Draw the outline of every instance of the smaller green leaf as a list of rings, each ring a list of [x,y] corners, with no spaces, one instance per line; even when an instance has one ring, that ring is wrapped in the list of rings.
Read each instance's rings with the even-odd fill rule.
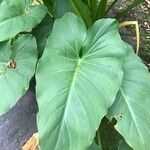
[[[35,68],[37,60],[37,51],[36,42],[34,37],[30,35],[21,35],[23,36],[19,36],[19,38],[13,42],[13,45],[11,45],[11,41],[5,42],[1,42],[0,45],[0,104],[1,108],[0,111],[0,115],[1,115],[7,111],[13,106],[14,106],[18,99],[25,93],[29,86],[30,79],[31,79],[35,72]]]
[[[53,14],[53,8],[55,0],[43,0],[44,4],[48,9],[51,14]]]
[[[82,2],[83,2],[89,7],[90,7],[89,2],[89,0],[82,0]]]
[[[93,19],[94,22],[95,19],[98,6],[98,0],[89,0],[90,5],[91,15]]]
[[[57,18],[61,18],[64,14],[68,12],[72,12],[71,7],[69,1],[70,0],[55,0],[54,7],[54,17]]]
[[[89,150],[102,150],[102,148],[100,148],[98,144],[94,143],[96,142],[94,140],[91,145],[88,149]]]
[[[36,38],[38,51],[39,53],[39,57],[41,57],[43,53],[47,40],[48,36],[50,35],[52,30],[53,24],[54,21],[52,17],[51,17],[47,14],[42,21],[37,27],[33,29],[33,33]]]
[[[107,15],[109,12],[114,6],[118,1],[119,0],[113,0],[113,1],[107,9],[105,14]]]
[[[143,2],[145,1],[143,0],[135,0],[131,3],[133,4],[131,4],[124,10],[118,13],[115,18],[118,19],[119,19],[126,14],[131,10]]]
[[[107,0],[101,0],[99,3],[96,15],[96,20],[100,19],[105,17],[105,13],[107,5]]]
[[[14,37],[16,35],[21,32],[25,31],[29,31],[33,28],[39,24],[44,17],[47,12],[47,10],[45,6],[43,5],[32,5],[32,4],[31,0],[5,0],[1,3],[0,8],[0,41],[4,41]]]
[[[87,5],[85,5],[81,0],[75,1],[77,0],[69,0],[71,7],[73,12],[81,18],[82,18],[88,28],[89,27],[93,24],[92,23],[91,13]]]
[[[77,0],[56,0],[54,4],[54,17],[57,18],[61,18],[65,13],[69,12],[73,12],[81,18],[85,23],[87,27],[90,27],[92,24],[92,20],[89,8],[85,3],[80,0],[76,1]]]

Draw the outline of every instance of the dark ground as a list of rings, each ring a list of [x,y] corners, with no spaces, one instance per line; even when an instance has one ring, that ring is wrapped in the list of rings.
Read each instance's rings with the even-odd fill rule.
[[[121,19],[122,23],[124,21],[134,21],[134,20],[138,21],[140,29],[140,44],[139,55],[143,60],[149,68],[150,69],[150,34],[150,0],[145,0],[145,2],[140,5],[132,10]],[[129,42],[135,49],[136,47],[136,40],[135,31],[134,27],[126,27],[125,31],[124,36],[127,42]],[[114,7],[114,11],[117,12],[115,11],[121,10],[127,7],[127,5],[131,3],[134,0],[119,0],[118,5]]]
[[[8,112],[0,117],[0,150],[20,150],[21,148],[32,135],[33,133],[37,132],[36,117],[36,113],[38,112],[38,108],[35,95],[34,83],[33,79],[31,84],[30,82],[30,87],[23,97],[22,96],[14,107]]]

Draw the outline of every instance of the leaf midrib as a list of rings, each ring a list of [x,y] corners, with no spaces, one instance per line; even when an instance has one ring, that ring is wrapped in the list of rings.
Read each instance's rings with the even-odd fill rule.
[[[59,133],[60,133],[62,128],[63,121],[66,115],[68,108],[67,110],[69,103],[70,98],[71,100],[71,94],[72,94],[75,83],[77,76],[77,75],[79,71],[79,69],[82,59],[78,59],[77,64],[75,68],[75,69],[72,80],[68,94],[68,96],[66,100],[66,103],[65,108],[63,114],[63,116],[60,123]],[[57,145],[60,134],[59,135],[58,133],[58,136],[55,146],[56,149]]]

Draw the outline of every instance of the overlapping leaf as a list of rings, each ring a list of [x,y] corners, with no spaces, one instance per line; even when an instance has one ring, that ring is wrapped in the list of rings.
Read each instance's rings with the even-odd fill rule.
[[[54,22],[52,17],[51,17],[47,14],[42,21],[37,27],[33,29],[33,33],[36,38],[38,51],[39,53],[39,57],[41,57],[45,48],[45,47],[47,40],[47,39],[51,32],[52,31],[53,23]]]
[[[92,23],[91,12],[90,13],[89,7],[85,4],[83,4],[85,3],[81,1],[83,0],[77,0],[79,1],[73,0],[69,0],[70,6],[73,12],[81,18],[82,18],[88,28],[89,27],[93,24]]]
[[[57,0],[42,0],[45,6],[48,8],[49,12],[53,14],[53,10],[54,2]]]
[[[95,19],[98,6],[98,3],[100,3],[96,0],[88,0],[90,1],[86,0],[86,5],[89,6],[91,13],[91,15],[94,22]]]
[[[124,72],[124,76],[123,83],[115,101],[113,105],[110,110],[109,115],[116,117],[117,121],[116,129],[121,133],[129,145],[135,150],[145,150],[149,149],[150,145],[149,139],[150,135],[150,111],[149,113],[150,107],[150,75],[147,68],[146,67],[142,62],[133,52],[132,48],[128,45],[127,48],[128,54],[123,68]]]
[[[52,33],[48,40],[44,53],[38,64],[38,68],[36,73],[37,91],[37,98],[39,107],[38,126],[41,140],[40,145],[43,150],[48,149],[53,149],[58,150],[63,149],[68,150],[87,149],[92,142],[101,119],[107,112],[107,110],[113,102],[116,94],[122,82],[122,63],[124,59],[124,54],[125,54],[122,41],[118,33],[118,23],[112,19],[103,19],[98,21],[87,31],[83,21],[76,16],[70,13],[68,13],[62,18],[55,21]]]
[[[44,17],[47,11],[45,6],[41,5],[32,5],[32,0],[3,0],[3,1],[0,5],[0,41],[8,40],[8,39],[13,37],[20,32],[24,31],[28,31],[30,30],[38,24],[39,24]]]
[[[55,0],[54,5],[54,10],[53,8],[54,12],[54,17],[57,18],[61,18],[64,14],[68,12],[72,12],[72,10],[69,3],[69,0]]]
[[[72,12],[79,16],[85,23],[87,27],[90,27],[92,23],[92,20],[89,8],[88,7],[85,3],[80,0],[76,1],[77,0],[56,0],[54,4],[54,16],[55,18],[59,18],[63,16],[64,14],[68,12]]]
[[[35,38],[34,38],[30,35],[22,35],[15,41],[13,45],[12,46],[10,41],[6,42],[1,42],[0,45],[0,108],[0,115],[2,114],[11,108],[16,102],[25,92],[29,86],[29,82],[32,76],[34,75],[35,71],[35,67],[37,60],[37,51]]]

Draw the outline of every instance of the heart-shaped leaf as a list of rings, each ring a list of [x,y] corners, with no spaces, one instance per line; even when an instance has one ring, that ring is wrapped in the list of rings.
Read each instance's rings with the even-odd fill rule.
[[[0,45],[0,104],[1,108],[0,111],[0,115],[7,111],[8,110],[13,106],[14,106],[17,100],[24,94],[27,89],[29,85],[29,82],[31,78],[34,74],[35,72],[35,68],[37,60],[37,51],[35,38],[34,38],[30,35],[22,35],[15,41],[13,45],[12,46],[10,41],[6,42],[1,42]]]
[[[20,32],[24,31],[28,31],[30,30],[38,24],[39,24],[44,17],[47,11],[46,7],[42,5],[32,5],[32,0],[3,0],[3,1],[0,5],[0,41],[8,40],[8,39],[13,37],[19,33]]]
[[[150,135],[150,115],[149,111],[150,107],[150,75],[147,68],[146,67],[143,63],[140,58],[133,53],[133,49],[129,46],[127,46],[127,50],[128,52],[125,63],[123,69],[124,70],[124,74],[123,83],[114,103],[110,109],[109,115],[114,116],[117,120],[117,125],[115,126],[118,131],[122,134],[128,144],[135,150],[145,150],[149,149],[150,145],[149,139]]]
[[[55,21],[52,33],[48,40],[44,53],[38,64],[38,68],[36,74],[37,88],[37,97],[39,108],[38,126],[41,140],[40,145],[43,150],[48,149],[60,149],[65,148],[65,150],[76,149],[87,149],[92,142],[101,120],[103,116],[107,113],[107,109],[111,106],[119,89],[122,82],[122,65],[125,53],[123,45],[124,45],[118,33],[118,23],[113,19],[104,19],[97,21],[88,31],[86,28],[82,20],[76,16],[70,13],[68,13],[62,18]]]

